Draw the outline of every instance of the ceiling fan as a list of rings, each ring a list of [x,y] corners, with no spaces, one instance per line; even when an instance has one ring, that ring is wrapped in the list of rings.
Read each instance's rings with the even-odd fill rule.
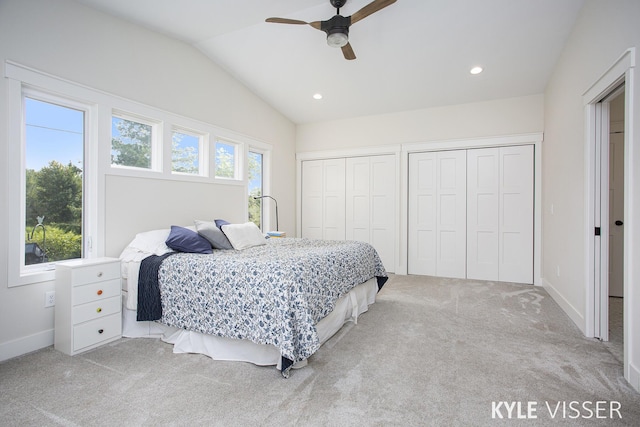
[[[337,14],[330,19],[325,21],[319,21],[307,22],[298,20],[283,18],[268,18],[265,22],[302,25],[309,25],[314,28],[323,31],[327,34],[327,42],[329,46],[341,48],[345,59],[352,60],[356,58],[355,54],[349,42],[348,36],[349,32],[349,27],[353,24],[374,13],[396,2],[398,0],[375,0],[362,8],[350,16],[345,17],[340,15],[340,9],[348,0],[330,0],[331,5],[337,9]]]

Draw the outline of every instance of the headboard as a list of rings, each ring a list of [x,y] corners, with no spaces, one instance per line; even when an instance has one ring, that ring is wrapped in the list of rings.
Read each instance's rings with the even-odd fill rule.
[[[105,256],[117,257],[137,233],[150,230],[168,228],[172,225],[188,226],[193,224],[194,219],[211,220],[221,218],[233,222],[246,222],[247,197],[245,186],[232,184],[227,185],[219,184],[107,175],[105,185],[106,189],[105,212]]]

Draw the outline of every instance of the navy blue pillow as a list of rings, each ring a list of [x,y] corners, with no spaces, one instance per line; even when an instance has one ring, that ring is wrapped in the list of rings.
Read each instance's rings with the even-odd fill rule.
[[[196,232],[183,227],[175,226],[171,226],[171,232],[165,243],[170,248],[176,251],[183,252],[206,254],[212,254],[212,247],[208,240],[201,236]]]

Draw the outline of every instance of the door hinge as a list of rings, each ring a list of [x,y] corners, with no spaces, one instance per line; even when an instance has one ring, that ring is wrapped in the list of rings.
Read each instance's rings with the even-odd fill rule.
[[[601,228],[599,227],[595,227],[595,236],[600,236],[601,234]]]

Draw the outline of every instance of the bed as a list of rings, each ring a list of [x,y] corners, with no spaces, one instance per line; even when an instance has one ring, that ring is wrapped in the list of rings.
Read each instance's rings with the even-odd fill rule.
[[[230,249],[217,249],[212,238],[208,239],[211,250],[200,253],[175,249],[168,243],[175,228],[138,234],[121,254],[123,281],[123,337],[158,337],[173,345],[175,353],[201,353],[217,360],[232,360],[249,362],[259,365],[275,365],[286,378],[292,369],[304,366],[311,355],[347,322],[357,322],[358,316],[366,311],[388,277],[375,249],[370,244],[354,241],[331,241],[296,238],[265,238],[250,226],[253,240],[234,236],[237,226],[226,223],[216,226],[232,244]],[[189,236],[211,237],[200,227],[192,227]]]

